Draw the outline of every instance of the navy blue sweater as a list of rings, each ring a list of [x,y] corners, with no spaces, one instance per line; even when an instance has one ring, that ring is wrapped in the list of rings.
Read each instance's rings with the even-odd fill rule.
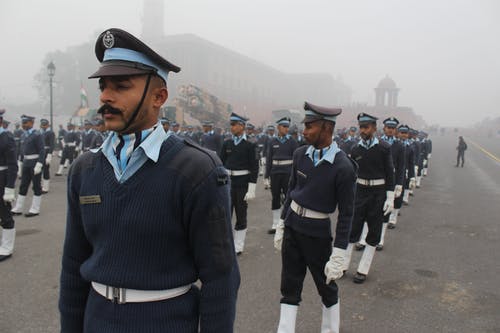
[[[333,165],[325,161],[315,167],[309,157],[304,154],[309,146],[302,146],[295,151],[293,158],[293,163],[288,192],[282,213],[282,217],[285,221],[285,225],[290,227],[304,234],[316,237],[327,238],[332,236],[330,219],[315,219],[300,217],[291,210],[290,206],[292,199],[303,207],[319,212],[331,214],[338,208],[339,212],[335,235],[334,246],[343,249],[347,249],[354,208],[354,199],[356,184],[356,165],[342,150],[336,154]]]
[[[266,158],[266,169],[265,178],[269,178],[271,174],[289,174],[291,171],[291,165],[273,165],[273,160],[292,160],[294,151],[298,148],[298,144],[295,139],[291,138],[287,139],[284,143],[280,142],[277,137],[270,138],[270,140]]]
[[[157,163],[149,160],[130,178],[121,185],[116,179],[112,167],[102,152],[94,153],[88,152],[79,157],[72,166],[68,178],[68,206],[66,236],[62,261],[60,302],[62,332],[197,332],[199,320],[201,332],[233,332],[237,292],[240,279],[233,246],[230,218],[228,176],[215,154],[172,136],[163,143]],[[90,285],[90,280],[115,287],[145,290],[161,290],[174,288],[196,282],[199,278],[202,284],[201,293],[192,292],[166,301],[117,305],[94,293]],[[99,196],[100,203],[82,203],[82,197]]]
[[[0,193],[3,195],[3,187],[14,188],[17,176],[18,168],[16,160],[16,144],[13,135],[9,132],[5,131],[0,134],[0,166],[7,167],[7,169],[0,171],[0,178],[1,176],[0,184],[2,184],[2,188]]]

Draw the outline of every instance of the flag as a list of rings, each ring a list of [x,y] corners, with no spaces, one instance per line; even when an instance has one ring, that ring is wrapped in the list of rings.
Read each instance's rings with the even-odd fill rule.
[[[81,86],[80,95],[81,100],[81,104],[80,107],[83,108],[87,108],[88,106],[88,97],[86,91],[83,86]]]

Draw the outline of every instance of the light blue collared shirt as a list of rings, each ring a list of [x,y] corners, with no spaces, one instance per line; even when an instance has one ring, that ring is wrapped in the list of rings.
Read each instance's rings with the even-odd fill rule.
[[[333,143],[327,148],[323,148],[323,155],[321,159],[319,157],[319,150],[314,148],[314,146],[310,145],[306,151],[306,155],[313,161],[315,167],[322,163],[324,161],[333,164],[336,155],[340,150],[335,142],[331,142]]]
[[[238,136],[233,135],[233,141],[235,145],[238,145],[241,141],[245,140],[246,142],[247,138],[246,133],[244,133],[244,134],[238,137]]]
[[[89,151],[96,153],[101,150],[113,168],[117,180],[122,183],[131,177],[149,158],[156,163],[158,160],[161,147],[164,141],[170,137],[171,133],[166,133],[160,123],[157,123],[154,131],[146,137],[136,149],[132,153],[128,163],[123,172],[115,155],[115,151],[113,145],[113,137],[119,134],[112,132],[106,139],[100,147]]]
[[[361,139],[358,144],[359,145],[365,148],[365,149],[369,149],[374,146],[378,144],[379,144],[379,142],[378,138],[374,137],[367,142],[365,140]]]

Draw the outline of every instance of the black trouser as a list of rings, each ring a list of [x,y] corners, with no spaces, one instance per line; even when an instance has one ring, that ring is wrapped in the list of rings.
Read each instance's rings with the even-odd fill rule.
[[[404,188],[400,196],[396,198],[395,197],[394,204],[394,208],[397,209],[401,209],[403,202],[403,200]],[[388,214],[387,216],[388,218],[390,214]]]
[[[457,162],[456,166],[458,167],[459,165],[460,159],[461,161],[461,166],[465,165],[464,164],[464,155],[465,151],[463,151],[459,150],[457,156]]]
[[[245,195],[248,190],[248,184],[241,186],[242,185],[236,186],[231,186],[231,216],[234,210],[236,214],[236,219],[235,230],[243,230],[247,228],[247,207],[248,207],[247,203],[244,199]]]
[[[4,171],[0,171],[0,226],[5,229],[14,229],[14,222],[11,211],[12,208],[10,203],[3,200],[4,191],[6,182],[7,170],[2,170]]]
[[[386,199],[386,192],[384,187],[365,187],[358,184],[355,201],[355,207],[351,232],[350,237],[350,243],[354,243],[359,242],[365,221],[367,222],[368,228],[368,233],[366,237],[366,243],[372,246],[376,246],[380,241],[383,221],[384,220],[383,209],[384,203]]]
[[[42,193],[41,184],[41,180],[42,174],[40,173],[34,176],[34,166],[28,167],[23,165],[22,172],[21,181],[19,189],[19,195],[26,196],[30,183],[33,182],[33,190],[35,196],[40,196]]]
[[[281,208],[281,204],[282,204],[281,200],[282,194],[286,196],[288,189],[288,185],[290,174],[271,174],[270,178],[271,182],[272,205],[272,210],[276,210]]]
[[[73,161],[75,157],[75,146],[65,146],[63,149],[62,156],[60,162],[61,165],[64,165],[66,160],[69,160],[69,164],[71,164]]]
[[[323,304],[327,307],[337,304],[338,300],[338,288],[335,282],[331,282],[327,285],[324,270],[325,265],[328,261],[332,251],[332,238],[321,238],[309,236],[296,231],[289,227],[285,227],[282,246],[282,262],[281,285],[282,298],[280,302],[285,304],[298,305],[301,301],[301,295],[303,287],[303,283],[306,273],[306,268],[310,271]]]

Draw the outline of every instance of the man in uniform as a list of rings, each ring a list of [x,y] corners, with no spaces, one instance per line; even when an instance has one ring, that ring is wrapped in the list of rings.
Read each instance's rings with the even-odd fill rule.
[[[221,159],[231,178],[231,212],[235,211],[236,219],[234,231],[235,252],[239,255],[243,253],[247,229],[247,201],[255,198],[256,186],[258,175],[258,157],[256,151],[256,145],[247,140],[245,132],[245,126],[247,119],[232,112],[230,118],[231,132],[233,136],[231,140],[224,141],[221,152]]]
[[[209,121],[205,121],[203,124],[203,133],[200,139],[201,146],[205,148],[215,152],[220,156],[223,143],[223,137],[219,134],[214,132],[213,126],[213,122]]]
[[[4,119],[2,125],[2,126],[5,131],[9,131],[8,128],[10,124],[10,122]]]
[[[91,121],[86,119],[84,122],[84,130],[82,133],[82,141],[81,139],[82,145],[82,151],[85,152],[89,150],[91,145],[91,143],[95,135],[95,131],[93,130]]]
[[[12,217],[11,208],[11,204],[15,199],[15,184],[18,167],[16,161],[16,144],[13,135],[0,126],[0,227],[2,233],[0,241],[0,261],[7,259],[13,254],[16,233],[15,228],[15,223]],[[3,115],[5,111],[3,108],[0,112],[0,125],[3,123]]]
[[[257,135],[257,151],[259,158],[259,176],[263,176],[264,175],[265,167],[266,156],[264,154],[264,148],[267,143],[267,141],[269,138],[267,134],[263,131]]]
[[[16,159],[18,159],[18,156],[20,152],[21,142],[21,138],[24,132],[23,131],[21,127],[20,129],[20,124],[16,122],[15,127],[15,129],[13,133],[16,146]]]
[[[266,166],[265,179],[271,184],[272,202],[271,206],[272,212],[272,226],[268,233],[274,234],[280,218],[280,210],[282,203],[282,198],[288,193],[288,186],[292,165],[294,152],[298,147],[297,143],[288,133],[291,121],[289,117],[283,117],[277,121],[278,135],[270,139],[269,147],[266,159]]]
[[[341,142],[340,149],[342,149],[346,154],[350,156],[352,150],[358,143],[358,139],[356,138],[356,134],[357,128],[355,127],[351,127],[347,133],[345,139]]]
[[[48,193],[50,185],[50,166],[55,146],[55,133],[51,129],[51,125],[47,119],[41,119],[40,124],[41,132],[43,136],[45,155],[46,155],[42,172],[42,193]]]
[[[459,139],[457,149],[456,147],[457,153],[457,162],[455,166],[455,167],[459,167],[461,161],[461,166],[463,169],[464,165],[464,158],[465,152],[467,149],[467,145],[465,141],[462,136],[459,136]]]
[[[167,118],[163,117],[160,120],[160,122],[165,132],[171,134],[170,127],[170,122]]]
[[[377,245],[380,241],[383,224],[384,216],[390,214],[394,206],[394,168],[390,146],[383,141],[379,141],[375,136],[377,129],[376,122],[377,118],[365,113],[360,113],[357,118],[359,124],[361,139],[358,144],[352,149],[351,156],[359,166],[359,177],[357,181],[357,186],[354,215],[349,246],[347,250],[347,254],[345,270],[349,268],[353,247],[360,239],[365,220],[368,226],[368,232],[366,238],[367,243],[354,278],[354,283],[363,283],[369,271]]]
[[[63,168],[67,168],[73,162],[76,152],[77,147],[80,145],[80,138],[79,134],[75,130],[75,125],[71,123],[68,123],[66,132],[64,138],[62,142],[63,149],[62,158],[61,157],[59,168],[55,175],[58,176],[62,176]]]
[[[301,300],[301,295],[306,269],[310,270],[322,302],[322,315],[321,332],[339,332],[340,321],[338,288],[335,280],[342,278],[346,248],[348,244],[352,218],[356,176],[356,166],[332,139],[336,118],[341,113],[341,109],[319,107],[306,102],[304,106],[305,112],[303,135],[308,144],[295,150],[287,195],[274,239],[275,248],[281,251],[282,258],[280,319],[277,332],[282,333],[295,332],[295,325],[298,306]],[[329,216],[338,208],[339,212],[332,249],[332,228]]]
[[[41,133],[33,128],[35,118],[27,115],[22,115],[21,120],[24,133],[21,140],[21,150],[19,156],[18,165],[21,181],[15,207],[11,210],[14,215],[21,215],[23,211],[23,207],[28,189],[31,183],[33,183],[33,191],[34,193],[31,206],[29,210],[24,216],[31,217],[39,215],[40,210],[42,190],[41,185],[42,168],[45,161],[45,153],[43,137]]]
[[[239,273],[232,243],[230,217],[228,176],[216,155],[206,151],[174,135],[166,133],[158,121],[159,110],[167,99],[168,93],[166,85],[169,72],[177,72],[181,69],[167,61],[135,37],[120,29],[108,29],[97,38],[95,53],[102,66],[91,78],[99,78],[101,109],[106,127],[111,133],[99,150],[84,153],[72,166],[68,176],[68,207],[66,237],[63,250],[59,305],[62,332],[146,332],[150,333],[171,332],[233,332],[237,291],[239,284]],[[194,283],[201,280],[201,291]]]

